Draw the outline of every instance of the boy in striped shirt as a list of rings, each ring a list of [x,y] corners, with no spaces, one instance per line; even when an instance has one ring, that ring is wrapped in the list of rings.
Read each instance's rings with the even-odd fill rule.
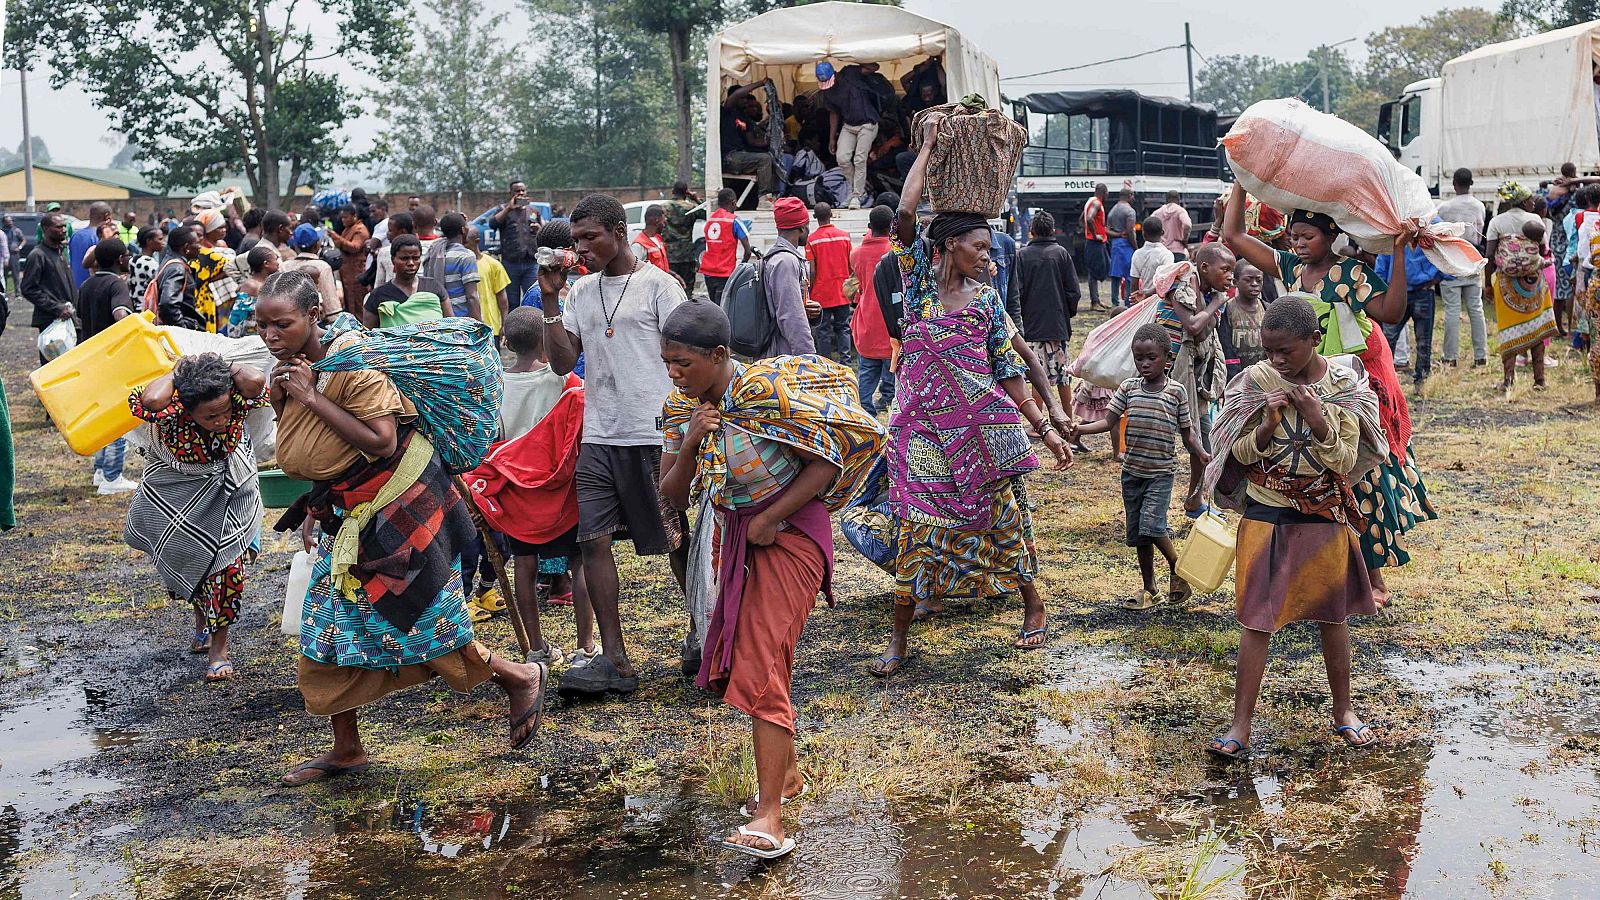
[[[1127,417],[1121,484],[1125,508],[1127,545],[1136,547],[1144,586],[1137,598],[1121,601],[1125,609],[1148,610],[1162,602],[1155,586],[1154,552],[1159,549],[1169,566],[1169,601],[1177,605],[1192,596],[1192,588],[1175,574],[1177,558],[1167,521],[1176,466],[1175,441],[1181,436],[1190,458],[1189,501],[1195,501],[1208,456],[1198,439],[1183,386],[1166,377],[1172,360],[1169,334],[1161,325],[1153,323],[1138,328],[1133,337],[1132,352],[1138,376],[1124,381],[1112,397],[1104,420],[1073,426],[1071,438],[1111,431],[1123,416]]]

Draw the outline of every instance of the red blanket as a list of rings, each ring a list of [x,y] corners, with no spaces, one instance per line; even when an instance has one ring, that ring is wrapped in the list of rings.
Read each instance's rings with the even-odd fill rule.
[[[494,445],[483,463],[463,476],[471,496],[490,525],[508,536],[529,544],[544,544],[557,538],[576,527],[578,515],[575,479],[575,467],[581,438],[584,404],[583,381],[575,375],[568,374],[564,392],[550,412],[526,435]]]

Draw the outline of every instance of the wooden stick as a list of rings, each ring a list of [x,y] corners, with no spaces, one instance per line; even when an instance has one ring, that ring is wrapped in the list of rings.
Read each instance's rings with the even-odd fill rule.
[[[464,501],[468,504],[471,515],[482,539],[486,556],[494,572],[517,639],[525,657],[533,650],[530,639],[507,574],[504,560],[489,528],[464,481],[459,475],[452,475],[453,480]]]

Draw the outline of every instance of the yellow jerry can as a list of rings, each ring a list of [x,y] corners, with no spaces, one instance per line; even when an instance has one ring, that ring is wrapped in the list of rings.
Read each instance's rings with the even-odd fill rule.
[[[172,371],[180,352],[175,342],[153,324],[155,314],[147,312],[126,317],[31,373],[29,378],[40,402],[72,450],[81,455],[88,456],[135,429],[141,423],[129,410],[127,400],[131,392]]]

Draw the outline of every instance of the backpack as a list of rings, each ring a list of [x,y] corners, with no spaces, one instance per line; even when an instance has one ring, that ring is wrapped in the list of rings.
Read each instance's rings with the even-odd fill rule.
[[[162,273],[168,265],[177,263],[187,272],[191,271],[186,263],[176,259],[169,259],[162,263],[155,274],[147,285],[141,301],[141,311],[159,314],[159,298],[160,290],[159,285]]]
[[[768,300],[763,272],[768,257],[758,257],[756,261],[742,263],[735,268],[724,290],[722,302],[730,323],[730,349],[738,355],[755,359],[764,357],[775,336],[777,325]],[[799,254],[789,250],[776,251],[789,253],[799,259]]]

